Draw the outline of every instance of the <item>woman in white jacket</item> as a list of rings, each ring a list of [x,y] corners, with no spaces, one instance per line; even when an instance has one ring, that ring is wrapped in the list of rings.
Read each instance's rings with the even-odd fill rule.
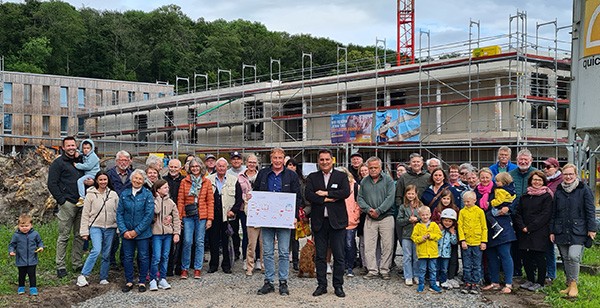
[[[116,192],[112,188],[108,174],[104,171],[101,171],[96,174],[94,186],[87,190],[81,217],[80,231],[80,235],[84,240],[91,239],[92,243],[92,249],[84,265],[81,273],[77,280],[77,285],[81,287],[88,285],[87,278],[92,271],[97,259],[101,253],[102,259],[100,271],[100,284],[108,284],[108,274],[110,266],[110,253],[112,241],[117,227],[116,218],[116,214],[119,198]]]

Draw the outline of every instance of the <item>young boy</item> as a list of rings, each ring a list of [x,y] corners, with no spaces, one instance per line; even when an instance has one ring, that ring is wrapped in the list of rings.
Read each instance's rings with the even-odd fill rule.
[[[94,142],[90,139],[86,139],[80,144],[81,149],[80,150],[83,155],[82,159],[83,163],[74,163],[75,168],[85,171],[84,176],[80,177],[77,182],[79,195],[80,197],[76,205],[79,207],[83,206],[86,191],[84,181],[87,179],[94,179],[96,175],[100,170],[100,161],[98,157],[94,151]],[[76,156],[80,155],[78,153]]]
[[[429,206],[421,206],[418,211],[421,221],[415,225],[411,238],[416,245],[419,268],[419,282],[417,290],[418,293],[422,293],[424,289],[425,274],[428,269],[429,273],[430,290],[441,294],[441,289],[436,283],[436,279],[438,251],[438,242],[441,237],[441,232],[438,224],[430,222],[431,214]]]
[[[16,265],[18,268],[18,294],[25,294],[25,282],[26,276],[29,276],[30,289],[29,287],[30,295],[36,296],[38,293],[36,282],[36,267],[38,263],[38,258],[37,253],[43,251],[44,246],[39,233],[32,228],[32,218],[27,214],[21,214],[19,217],[18,228],[13,235],[9,247],[9,255],[16,257]]]
[[[491,210],[486,212],[486,220],[493,231],[492,239],[494,239],[501,234],[504,228],[500,226],[494,217],[498,216],[498,215],[503,208],[508,208],[509,211],[516,197],[515,187],[514,186],[512,176],[507,172],[501,172],[495,176],[496,186],[494,190],[494,199],[490,203],[492,207]]]
[[[463,251],[462,255],[463,263],[463,278],[465,282],[465,286],[461,292],[465,294],[479,294],[479,284],[481,277],[482,251],[486,249],[487,237],[488,232],[487,228],[485,215],[482,209],[475,205],[476,199],[476,195],[473,191],[464,192],[463,199],[465,207],[460,211],[458,219],[458,228],[459,240]]]

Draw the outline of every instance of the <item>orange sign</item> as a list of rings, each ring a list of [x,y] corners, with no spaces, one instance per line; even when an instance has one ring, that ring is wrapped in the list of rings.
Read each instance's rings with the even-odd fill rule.
[[[584,34],[583,53],[583,57],[586,57],[596,55],[600,55],[600,0],[585,0]]]

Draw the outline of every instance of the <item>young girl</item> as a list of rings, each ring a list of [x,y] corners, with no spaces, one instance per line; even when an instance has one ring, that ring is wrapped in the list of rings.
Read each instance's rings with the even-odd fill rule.
[[[459,209],[455,203],[454,197],[452,193],[448,188],[441,192],[440,201],[432,213],[431,220],[436,223],[442,227],[441,218],[441,214],[445,209],[450,208],[454,210],[457,214],[459,211]]]
[[[26,275],[29,276],[30,287],[29,289],[30,295],[38,295],[38,291],[36,285],[36,267],[38,263],[38,258],[37,253],[43,251],[44,247],[42,240],[38,232],[32,229],[32,218],[27,214],[20,214],[18,222],[18,228],[13,235],[9,247],[9,255],[16,257],[16,264],[19,273],[18,280],[18,294],[25,294],[25,283]]]
[[[420,221],[418,213],[418,208],[423,205],[417,196],[417,187],[414,185],[408,185],[405,190],[404,195],[404,205],[399,207],[399,211],[397,219],[398,234],[401,235],[403,255],[403,270],[406,285],[411,286],[415,283],[418,283],[416,275],[415,275],[418,270],[418,262],[415,243],[410,239],[415,225]]]
[[[150,273],[151,280],[149,289],[154,292],[160,288],[165,290],[172,288],[166,279],[167,266],[171,242],[178,243],[181,226],[180,216],[176,205],[169,195],[169,185],[165,180],[159,179],[154,183],[152,188],[155,199],[154,214],[154,222],[152,226],[152,249],[153,249]],[[160,277],[160,282],[156,282]]]
[[[457,212],[450,208],[445,208],[441,214],[441,227],[442,237],[438,242],[438,250],[439,254],[438,261],[438,278],[441,286],[446,289],[452,289],[453,285],[447,281],[448,275],[448,267],[451,257],[452,246],[457,246],[458,242],[456,228]]]

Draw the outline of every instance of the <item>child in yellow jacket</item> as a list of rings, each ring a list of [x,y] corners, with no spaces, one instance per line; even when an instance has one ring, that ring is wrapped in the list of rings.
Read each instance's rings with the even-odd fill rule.
[[[418,211],[421,221],[415,225],[411,238],[416,245],[419,269],[418,275],[419,281],[417,292],[421,294],[424,290],[424,286],[425,274],[428,268],[429,272],[430,290],[441,294],[441,289],[437,286],[436,281],[438,250],[438,242],[441,238],[441,230],[437,224],[431,222],[431,212],[429,206],[421,206]]]
[[[482,209],[475,204],[476,200],[476,196],[474,192],[470,191],[463,194],[464,207],[460,212],[458,219],[458,229],[459,241],[463,250],[462,256],[463,262],[463,278],[465,282],[465,286],[461,292],[467,294],[469,293],[474,294],[479,294],[479,282],[481,278],[482,253],[486,248],[487,239],[488,232],[485,215]]]

